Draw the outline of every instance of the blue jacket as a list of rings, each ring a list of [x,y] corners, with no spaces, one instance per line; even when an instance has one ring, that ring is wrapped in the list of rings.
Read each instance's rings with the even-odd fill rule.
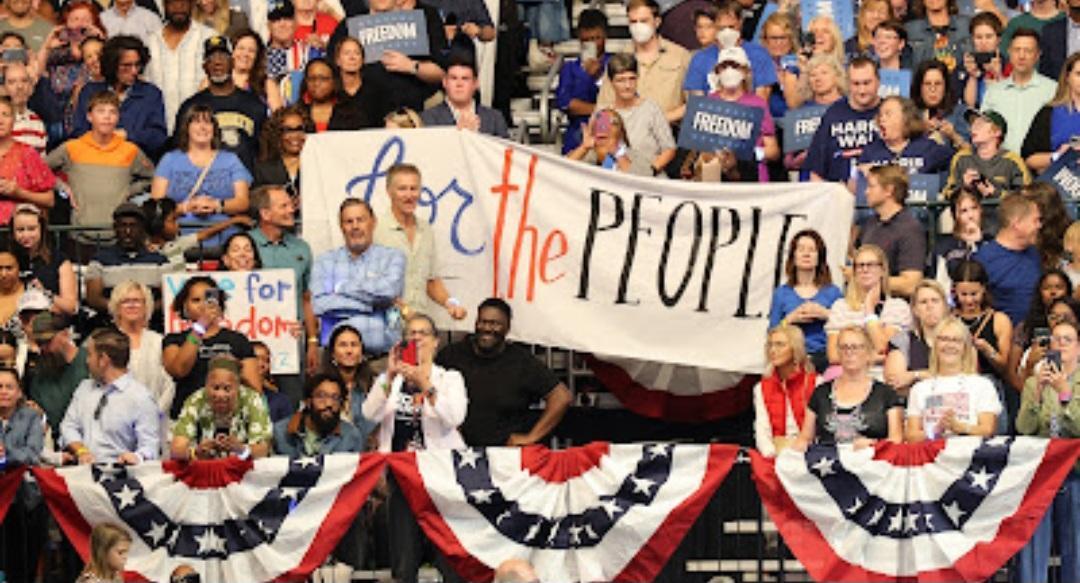
[[[119,127],[126,131],[128,140],[135,143],[145,154],[156,161],[163,152],[168,135],[164,114],[164,105],[161,91],[156,86],[139,80],[129,90],[126,97],[121,103],[119,121]],[[73,127],[72,138],[78,137],[89,131],[90,127],[87,117],[87,106],[92,96],[109,88],[105,82],[90,82],[81,90],[73,117]]]
[[[304,411],[299,411],[290,417],[275,423],[273,431],[274,450],[276,454],[292,457],[302,457],[306,455],[303,447],[304,443],[304,434],[307,430]],[[366,437],[352,424],[342,420],[335,431],[319,440],[319,455],[326,455],[334,453],[358,453],[364,450]]]

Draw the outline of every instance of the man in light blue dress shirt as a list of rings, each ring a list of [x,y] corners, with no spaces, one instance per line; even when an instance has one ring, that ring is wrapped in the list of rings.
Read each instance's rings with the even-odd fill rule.
[[[314,312],[320,321],[322,345],[326,345],[330,334],[336,326],[348,323],[361,332],[364,354],[376,357],[384,355],[400,338],[400,323],[391,316],[396,299],[403,295],[406,263],[405,255],[399,250],[373,244],[376,219],[368,202],[357,198],[344,200],[338,212],[345,246],[322,253],[316,260],[312,272],[310,287]]]
[[[160,412],[148,389],[133,378],[127,371],[131,345],[127,336],[113,329],[99,329],[92,334],[86,344],[87,364],[91,377],[85,380],[77,387],[60,427],[62,447],[80,464],[116,462],[131,465],[158,458],[161,446]]]

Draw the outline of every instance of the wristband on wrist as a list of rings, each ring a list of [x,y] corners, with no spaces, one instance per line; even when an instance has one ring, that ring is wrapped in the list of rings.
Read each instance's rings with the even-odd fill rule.
[[[245,445],[243,449],[237,455],[238,458],[242,460],[248,460],[251,455],[251,450],[249,445]]]
[[[189,333],[186,337],[186,341],[198,347],[201,343],[201,339],[197,335],[193,333]]]
[[[192,332],[201,338],[203,336],[208,332],[205,326],[198,322],[192,323],[191,330]]]
[[[462,305],[460,301],[455,297],[451,297],[447,299],[446,304],[449,307],[457,307]]]
[[[874,322],[879,321],[879,316],[875,313],[871,313],[867,315],[866,315],[865,319],[867,324]]]
[[[84,446],[77,448],[74,453],[75,453],[76,457],[80,457],[89,452],[88,448]]]

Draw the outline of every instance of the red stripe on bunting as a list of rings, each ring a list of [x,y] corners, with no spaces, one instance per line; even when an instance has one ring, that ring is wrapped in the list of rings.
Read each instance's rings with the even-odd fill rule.
[[[0,475],[0,523],[2,523],[6,515],[23,480],[23,477],[27,469],[26,466],[18,466],[1,472]]]
[[[608,455],[610,448],[610,444],[606,442],[595,442],[584,446],[554,451],[541,445],[533,445],[522,448],[520,453],[522,469],[540,478],[549,483],[564,483],[569,480],[577,477],[597,466],[602,458]]]
[[[786,543],[814,580],[843,582],[942,582],[986,580],[999,570],[1030,538],[1061,484],[1080,454],[1080,440],[1051,440],[1020,506],[1016,512],[1003,520],[993,541],[978,543],[950,568],[923,572],[911,577],[901,577],[868,570],[846,561],[837,555],[813,522],[804,516],[786,492],[775,471],[775,460],[761,456],[757,451],[750,450],[753,473],[760,497]],[[930,443],[895,445],[896,448],[925,448],[928,452],[903,454],[908,459],[930,456],[936,444]]]
[[[243,480],[244,475],[254,467],[254,459],[244,460],[231,456],[220,459],[191,461],[170,460],[162,461],[161,466],[163,471],[174,475],[176,479],[193,489],[217,489]]]
[[[418,469],[415,452],[399,452],[387,455],[390,467],[407,501],[423,531],[450,563],[459,575],[467,581],[478,583],[485,583],[493,579],[494,570],[471,555],[464,547],[444,519],[428,493]]]
[[[631,561],[614,580],[631,582],[640,581],[650,581],[656,578],[684,537],[728,474],[737,458],[739,446],[712,444],[709,450],[709,457],[706,473],[697,491],[672,510],[652,536]]]
[[[673,394],[667,391],[646,387],[637,382],[620,366],[600,360],[592,355],[584,355],[585,361],[600,382],[628,409],[641,416],[678,422],[703,422],[738,415],[749,409],[752,403],[752,389],[759,379],[758,375],[746,375],[734,386],[720,388],[692,396]]]
[[[353,480],[340,489],[335,500],[301,562],[297,567],[278,577],[275,581],[304,581],[314,569],[320,566],[337,545],[349,528],[381,477],[386,461],[385,456],[377,453],[361,454]]]
[[[915,467],[933,463],[946,444],[944,438],[934,441],[924,442],[921,447],[911,447],[907,444],[894,444],[887,441],[878,443],[875,448],[874,460],[883,461],[899,467]]]
[[[92,527],[86,521],[72,498],[65,481],[53,467],[35,466],[31,470],[41,489],[48,508],[83,561],[86,561],[89,555],[89,537]]]

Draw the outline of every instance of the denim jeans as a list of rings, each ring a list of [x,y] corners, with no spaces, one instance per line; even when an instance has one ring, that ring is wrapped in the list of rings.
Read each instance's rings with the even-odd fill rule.
[[[1016,568],[1013,573],[1013,580],[1019,583],[1046,583],[1049,579],[1048,570],[1052,539],[1056,538],[1061,556],[1061,575],[1059,580],[1063,583],[1080,583],[1080,537],[1077,530],[1080,520],[1080,476],[1075,470],[1068,475],[1029,542],[1018,552]]]
[[[523,19],[527,21],[532,37],[541,43],[558,43],[570,39],[570,26],[563,2],[559,0],[523,0],[518,3],[524,13]]]

